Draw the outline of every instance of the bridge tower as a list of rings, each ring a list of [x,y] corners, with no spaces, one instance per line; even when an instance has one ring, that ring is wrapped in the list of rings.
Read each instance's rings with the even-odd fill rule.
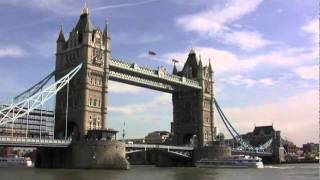
[[[214,110],[213,104],[214,92],[213,69],[210,62],[208,66],[203,66],[201,59],[197,57],[194,49],[191,49],[186,62],[183,67],[182,71],[178,72],[175,66],[173,72],[173,73],[180,76],[198,81],[202,87],[202,90],[188,89],[181,89],[173,93],[172,97],[173,107],[173,121],[171,125],[171,129],[173,134],[173,142],[177,145],[182,145],[190,143],[191,139],[197,139],[197,146],[201,147],[205,145],[214,140]]]
[[[85,6],[82,11],[79,19],[76,25],[71,31],[67,40],[65,38],[61,27],[57,42],[56,57],[56,73],[55,78],[58,79],[71,69],[80,63],[83,63],[82,69],[72,81],[69,86],[60,91],[56,97],[55,116],[56,114],[55,131],[55,136],[60,138],[65,136],[65,130],[67,126],[67,136],[71,135],[75,138],[81,138],[91,129],[100,129],[107,128],[107,87],[108,80],[107,75],[109,67],[110,49],[110,37],[107,24],[102,32],[100,29],[95,28],[91,20],[88,8]]]

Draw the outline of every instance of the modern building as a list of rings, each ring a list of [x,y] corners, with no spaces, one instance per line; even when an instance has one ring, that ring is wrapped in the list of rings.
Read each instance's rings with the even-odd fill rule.
[[[1,126],[0,127],[0,136],[4,136],[25,137],[29,137],[36,138],[41,136],[41,138],[53,138],[54,134],[54,111],[47,110],[35,109],[35,110],[29,113],[29,114],[17,119],[16,121],[12,122],[8,122],[8,123]],[[6,107],[6,105],[2,105],[1,104],[0,109]]]
[[[296,154],[297,154],[298,148],[294,143],[287,140],[284,140],[283,142],[283,146],[287,154],[293,154],[291,155]]]
[[[304,154],[309,154],[318,155],[319,151],[319,144],[313,143],[305,143],[307,144],[303,144],[302,147]]]
[[[145,136],[145,143],[148,144],[163,144],[167,143],[170,137],[171,133],[166,131],[156,131],[152,132],[147,134],[149,135]]]

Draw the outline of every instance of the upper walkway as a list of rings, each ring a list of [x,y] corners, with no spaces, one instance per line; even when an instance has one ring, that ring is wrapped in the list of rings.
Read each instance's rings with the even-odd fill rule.
[[[109,66],[110,71],[109,76],[110,80],[113,80],[129,84],[138,86],[171,93],[177,90],[185,88],[202,89],[202,88],[198,81],[175,75],[168,73],[165,68],[159,67],[158,69],[154,69],[141,66],[134,63],[129,63],[115,58],[111,58]]]

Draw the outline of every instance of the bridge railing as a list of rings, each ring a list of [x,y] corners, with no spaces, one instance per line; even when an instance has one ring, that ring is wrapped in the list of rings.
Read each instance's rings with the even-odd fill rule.
[[[176,146],[164,145],[148,144],[126,144],[125,146],[128,148],[139,148],[156,149],[166,149],[183,150],[192,150],[195,148],[188,146]]]
[[[201,87],[199,84],[199,82],[189,79],[182,77],[176,75],[170,74],[165,73],[164,75],[160,77],[158,71],[158,70],[145,67],[138,66],[137,64],[131,64],[127,62],[114,58],[112,58],[110,62],[110,65],[113,66],[131,71],[142,74],[150,76],[157,78],[160,78],[168,81],[173,82],[184,85],[191,86],[191,87],[201,89]]]
[[[110,71],[110,76],[115,78],[125,80],[129,80],[137,83],[162,89],[171,91],[174,89],[170,85],[159,82],[149,80],[138,77],[125,74],[113,71]]]
[[[55,145],[69,145],[72,141],[72,139],[45,139],[33,138],[19,137],[1,136],[0,137],[0,144],[10,144],[14,145],[25,144],[30,144],[31,147],[33,145],[31,144],[43,145],[47,144],[46,145],[50,144]]]

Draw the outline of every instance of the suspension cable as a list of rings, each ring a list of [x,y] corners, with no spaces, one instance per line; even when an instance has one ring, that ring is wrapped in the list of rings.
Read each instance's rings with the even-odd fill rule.
[[[273,139],[272,138],[268,140],[268,141],[263,144],[259,145],[258,147],[254,147],[248,142],[241,137],[241,136],[235,129],[225,115],[217,102],[215,98],[214,101],[214,103],[219,115],[227,129],[232,136],[242,147],[247,148],[251,150],[259,151],[260,150],[265,150],[270,147],[270,146],[273,141]]]

